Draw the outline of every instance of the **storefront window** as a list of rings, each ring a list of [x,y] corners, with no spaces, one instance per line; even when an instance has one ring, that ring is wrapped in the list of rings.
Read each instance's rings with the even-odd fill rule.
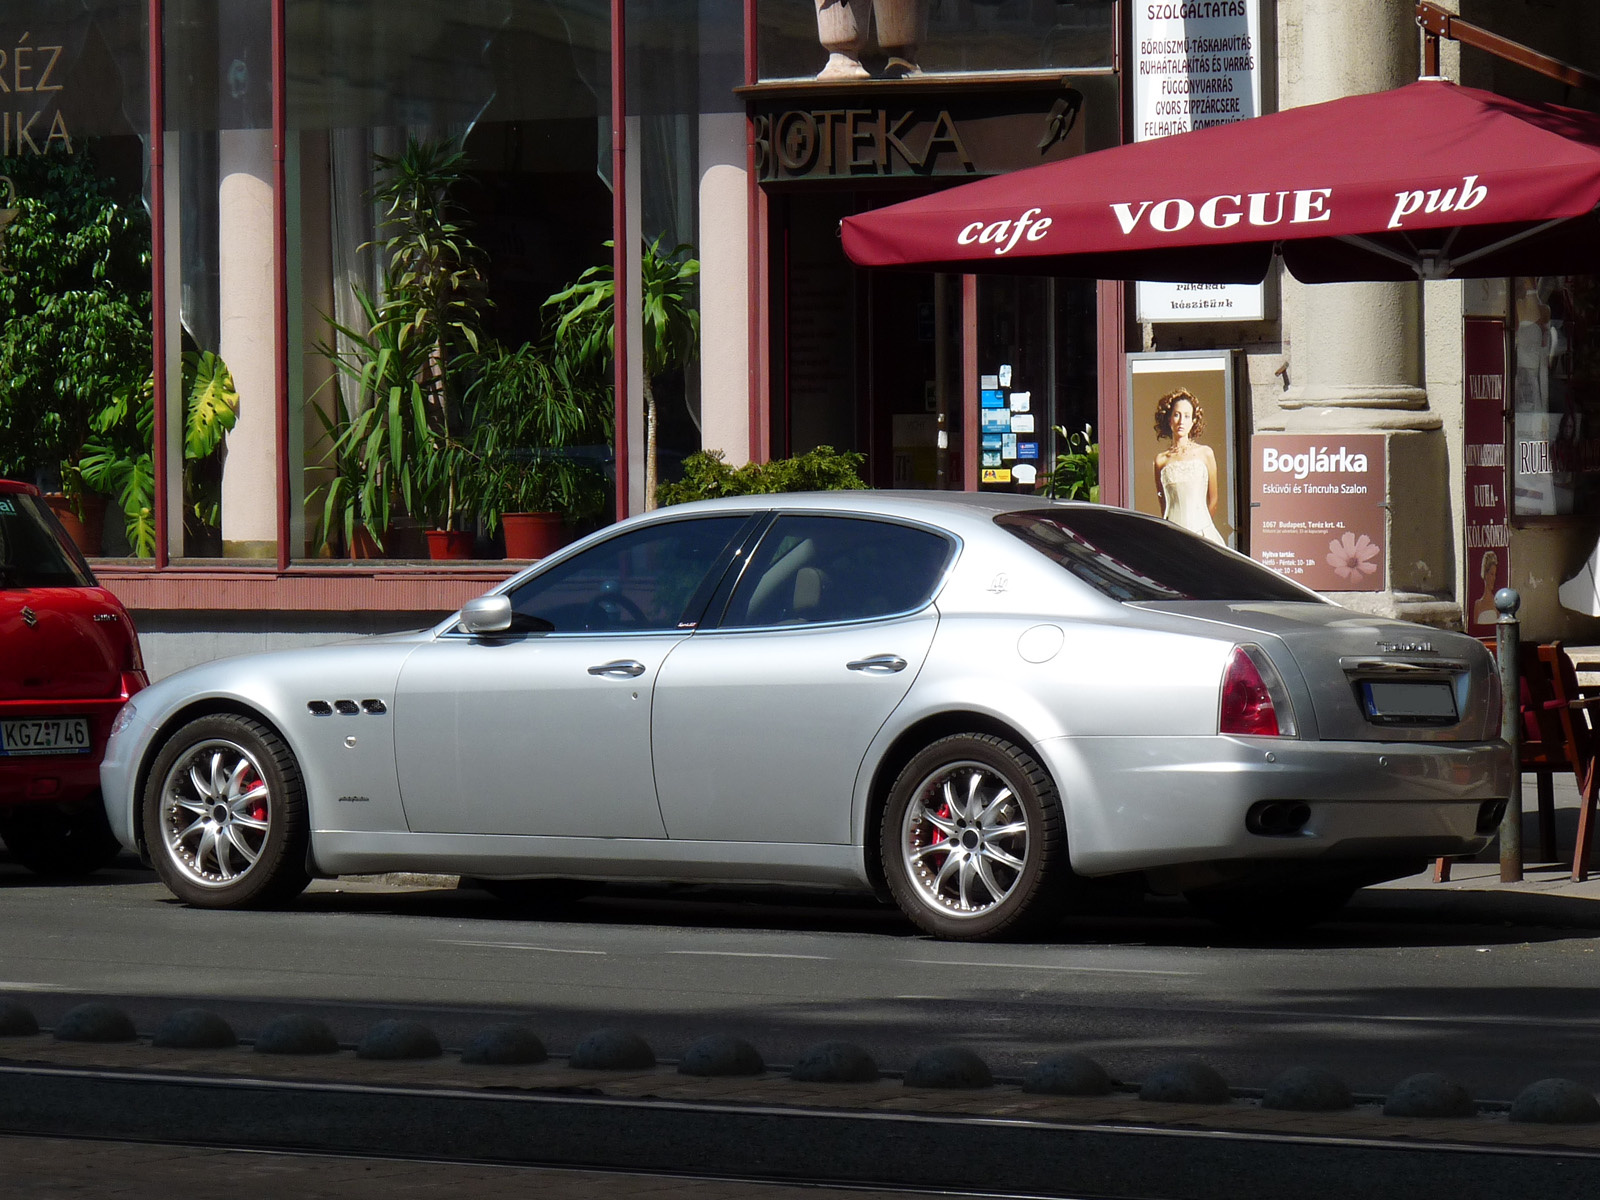
[[[150,532],[149,376],[151,363],[150,226],[143,198],[147,120],[146,5],[138,0],[0,0],[0,292],[0,474],[70,494],[59,503],[86,522],[81,542],[90,553],[148,552],[143,535]],[[108,506],[102,542],[99,520]]]
[[[1092,442],[1098,400],[1096,376],[1096,290],[1092,281],[1031,277],[983,276],[978,279],[978,367],[980,391],[980,479],[982,490],[1029,492],[1044,486],[1057,453],[1067,449],[1057,427]]]
[[[166,115],[165,196],[170,216],[167,252],[168,310],[166,316],[168,417],[173,457],[182,456],[181,502],[169,515],[169,542],[175,557],[271,558],[276,554],[275,366],[271,40],[270,7],[250,0],[174,0],[165,6]]]
[[[1600,287],[1593,276],[1515,277],[1511,291],[1514,511],[1517,516],[1539,516],[1591,512],[1600,506]]]
[[[600,520],[607,500],[609,390],[602,383],[576,389],[552,378],[543,302],[610,257],[608,7],[604,2],[532,4],[479,0],[443,5],[427,0],[299,0],[289,5],[288,54],[291,181],[291,410],[296,414],[295,511],[304,515],[296,551],[312,556],[426,557],[424,532],[452,528],[467,555],[499,554],[499,516],[504,511],[562,508],[576,522]],[[520,440],[550,415],[573,431],[558,457]],[[397,397],[403,419],[397,440],[372,413]],[[504,428],[491,460],[479,434]],[[585,408],[575,428],[563,403],[577,400]]]
[[[828,78],[906,75],[913,72],[942,73],[1111,67],[1113,58],[1116,6],[1112,0],[815,0],[811,3],[791,0],[760,5],[760,75],[765,80],[813,78],[826,70]]]

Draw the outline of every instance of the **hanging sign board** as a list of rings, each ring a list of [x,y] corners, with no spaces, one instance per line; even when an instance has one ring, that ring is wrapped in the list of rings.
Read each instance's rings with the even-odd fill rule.
[[[1386,585],[1384,554],[1387,521],[1385,440],[1382,434],[1336,435],[1256,434],[1252,439],[1251,556],[1294,581],[1322,592],[1382,591]]]
[[[1141,1],[1133,5],[1133,53],[1132,57],[1134,141],[1143,141],[1253,117],[1261,113],[1260,0],[1174,0],[1155,3]],[[1139,282],[1136,287],[1138,320],[1151,322],[1260,320],[1264,315],[1264,285]]]
[[[1467,318],[1464,322],[1464,373],[1466,381],[1464,418],[1466,579],[1464,607],[1467,631],[1477,637],[1493,635],[1498,618],[1494,603],[1494,592],[1508,585],[1510,576],[1506,457],[1507,363],[1505,324],[1499,319]]]

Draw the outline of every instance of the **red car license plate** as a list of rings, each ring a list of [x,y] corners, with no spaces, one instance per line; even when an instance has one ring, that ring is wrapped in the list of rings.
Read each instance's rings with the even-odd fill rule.
[[[86,754],[91,750],[89,721],[82,717],[22,719],[0,721],[0,756],[36,755]]]

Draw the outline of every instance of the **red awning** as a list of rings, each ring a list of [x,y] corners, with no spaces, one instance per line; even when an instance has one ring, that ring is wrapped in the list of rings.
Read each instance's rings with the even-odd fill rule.
[[[844,250],[858,265],[1196,282],[1260,282],[1277,252],[1298,280],[1313,282],[1600,272],[1600,115],[1559,106],[1522,103],[1482,91],[1431,79],[1386,92],[1349,97],[1147,142],[1130,144],[971,183],[844,219]]]

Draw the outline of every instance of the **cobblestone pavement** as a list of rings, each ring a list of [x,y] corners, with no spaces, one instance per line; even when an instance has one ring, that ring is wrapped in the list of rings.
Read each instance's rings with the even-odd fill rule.
[[[100,1200],[264,1200],[404,1200],[409,1197],[453,1196],[468,1200],[635,1200],[866,1200],[917,1200],[929,1193],[800,1186],[626,1173],[234,1150],[199,1147],[0,1135],[0,1191],[13,1200],[61,1200],[80,1197]]]

